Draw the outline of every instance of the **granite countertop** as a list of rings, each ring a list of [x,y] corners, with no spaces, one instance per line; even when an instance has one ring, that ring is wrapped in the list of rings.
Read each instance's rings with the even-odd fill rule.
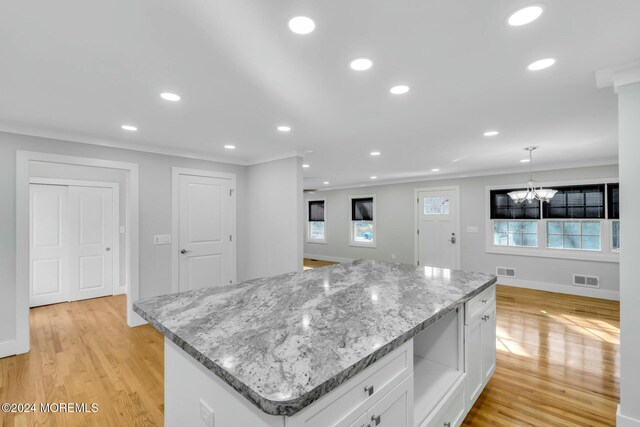
[[[359,260],[301,272],[253,280],[238,284],[154,297],[134,302],[134,310],[176,344],[266,413],[274,415],[292,415],[349,379],[402,344],[464,302],[494,283],[497,279],[491,275],[368,260]]]

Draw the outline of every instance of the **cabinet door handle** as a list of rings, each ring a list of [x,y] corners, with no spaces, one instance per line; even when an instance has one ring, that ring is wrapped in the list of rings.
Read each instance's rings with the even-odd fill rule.
[[[365,386],[364,389],[365,392],[369,394],[367,395],[370,396],[374,393],[374,387],[373,385],[371,386]]]
[[[451,427],[451,423],[449,422],[445,422],[444,425],[444,427]]]
[[[378,417],[372,415],[371,420],[376,423],[375,424],[376,426],[380,424],[381,420],[381,415],[376,416]]]
[[[481,302],[483,303],[487,303],[487,299],[482,299]]]
[[[182,249],[180,252],[181,254],[185,254],[191,252],[191,250]]]

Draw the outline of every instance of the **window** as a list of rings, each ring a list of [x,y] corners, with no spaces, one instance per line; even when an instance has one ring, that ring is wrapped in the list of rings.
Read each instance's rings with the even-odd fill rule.
[[[607,184],[608,194],[608,219],[620,219],[619,198],[619,183],[613,183],[611,184]]]
[[[547,221],[547,247],[551,249],[562,249],[592,251],[601,251],[601,223],[598,221]]]
[[[307,238],[308,242],[325,243],[326,241],[325,200],[308,200],[308,223]]]
[[[612,221],[612,249],[615,253],[620,251],[620,222],[621,221],[617,220],[616,221]]]
[[[591,185],[560,187],[555,187],[558,191],[550,202],[544,204],[544,218],[558,219],[567,218],[571,219],[578,218],[605,218],[604,200],[605,188],[604,184]]]
[[[537,221],[512,221],[498,220],[494,222],[494,244],[498,246],[532,247],[538,247],[538,225]]]
[[[538,201],[528,202],[517,204],[512,200],[508,193],[515,190],[508,189],[510,190],[492,190],[490,193],[490,207],[491,205],[490,215],[491,219],[540,219],[540,202]]]
[[[351,244],[357,246],[375,246],[376,236],[375,217],[375,200],[374,196],[368,196],[364,197],[351,197]]]
[[[449,208],[450,202],[449,197],[435,196],[437,197],[424,197],[424,215],[449,215]]]

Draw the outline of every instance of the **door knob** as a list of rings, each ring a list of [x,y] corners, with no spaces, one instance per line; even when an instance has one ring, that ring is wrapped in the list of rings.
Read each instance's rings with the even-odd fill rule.
[[[455,245],[456,241],[455,233],[451,233],[450,241],[453,245],[454,243]]]
[[[107,252],[111,250],[110,246],[109,248],[108,246],[106,249]]]
[[[185,254],[191,252],[190,250],[183,249],[180,251],[181,254]]]

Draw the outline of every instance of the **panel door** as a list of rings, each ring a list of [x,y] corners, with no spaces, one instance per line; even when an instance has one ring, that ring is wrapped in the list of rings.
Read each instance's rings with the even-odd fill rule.
[[[183,291],[224,285],[234,283],[236,274],[235,243],[233,233],[235,229],[235,207],[231,180],[200,176],[180,175],[179,198],[179,240],[180,244],[179,289]]]
[[[61,302],[68,300],[68,241],[67,235],[68,189],[64,186],[30,184],[30,307]]]
[[[467,408],[471,407],[480,395],[483,389],[483,382],[484,378],[482,364],[482,333],[481,329],[483,321],[479,316],[477,319],[465,327],[465,368],[468,394],[467,403]]]
[[[459,268],[458,261],[458,239],[457,232],[459,220],[457,216],[458,190],[432,190],[418,193],[418,225],[419,243],[418,248],[420,265],[454,269]]]
[[[496,310],[495,304],[491,307],[487,308],[483,315],[485,320],[482,323],[482,345],[483,377],[483,383],[486,385],[494,371],[496,366]]]
[[[349,423],[349,427],[371,427],[371,423],[368,412],[364,412],[357,420],[350,424]],[[334,427],[340,427],[340,424],[338,424]]]
[[[372,407],[368,412],[371,427],[413,427],[413,373],[404,380],[404,381]]]
[[[71,186],[69,190],[69,273],[70,277],[69,286],[70,300],[80,300],[105,296],[113,294],[114,286],[113,262],[114,258],[114,245],[119,243],[114,242],[114,196],[112,188]]]

